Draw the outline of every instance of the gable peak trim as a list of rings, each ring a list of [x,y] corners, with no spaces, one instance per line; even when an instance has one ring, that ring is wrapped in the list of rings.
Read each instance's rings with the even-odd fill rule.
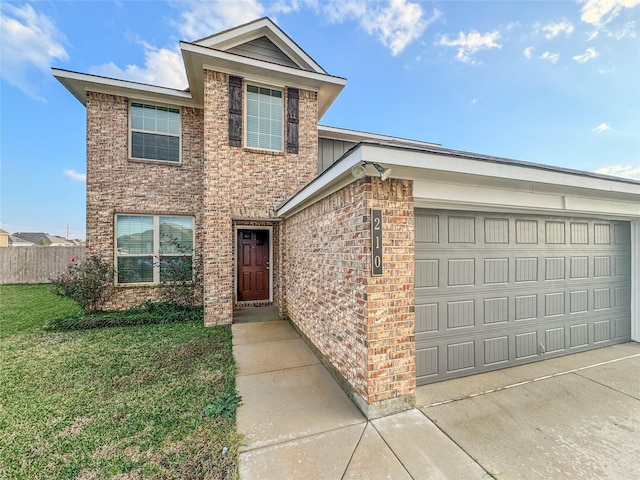
[[[263,17],[253,21],[189,43],[217,50],[227,51],[233,48],[250,42],[262,37],[266,37],[270,41],[286,55],[293,62],[301,69],[323,74],[327,74],[327,72],[268,17]]]

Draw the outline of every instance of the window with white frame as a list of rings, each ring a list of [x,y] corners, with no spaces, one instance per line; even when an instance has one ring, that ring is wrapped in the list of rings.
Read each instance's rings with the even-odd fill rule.
[[[136,159],[154,160],[174,162],[180,162],[180,135],[181,129],[180,110],[176,108],[165,107],[132,102],[130,106],[130,128],[131,132],[130,151],[130,157]]]
[[[116,267],[118,284],[157,284],[164,281],[170,281],[166,273],[170,263],[180,261],[192,265],[194,248],[194,217],[180,216],[138,215],[116,215]]]
[[[247,85],[246,106],[246,146],[250,148],[256,148],[279,151],[283,151],[283,91],[251,85]]]

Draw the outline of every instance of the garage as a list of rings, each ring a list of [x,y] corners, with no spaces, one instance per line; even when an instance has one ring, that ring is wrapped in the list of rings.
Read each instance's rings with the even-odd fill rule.
[[[536,361],[631,340],[631,239],[629,222],[609,219],[415,209],[415,305],[416,381],[420,385]]]

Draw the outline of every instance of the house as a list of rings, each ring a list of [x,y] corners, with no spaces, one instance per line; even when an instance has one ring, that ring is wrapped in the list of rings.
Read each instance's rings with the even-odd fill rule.
[[[25,240],[15,235],[10,235],[8,241],[8,246],[12,247],[31,246],[35,246],[35,244],[34,243],[27,240]]]
[[[73,242],[58,236],[51,235],[43,232],[16,232],[14,236],[27,241],[34,245],[39,246],[50,246],[54,247],[63,246],[74,246]]]
[[[189,88],[184,91],[56,69],[53,74],[87,109],[87,244],[115,261],[117,293],[111,307],[124,308],[153,296],[162,273],[155,256],[203,254],[205,325],[231,324],[235,306],[276,304],[320,356],[362,411],[371,418],[406,409],[414,402],[416,385],[502,368],[640,338],[640,182],[448,149],[435,144],[323,126],[318,123],[347,82],[327,72],[267,17],[194,42],[180,42]]]
[[[6,247],[9,245],[9,241],[10,233],[0,228],[0,248],[2,247]]]

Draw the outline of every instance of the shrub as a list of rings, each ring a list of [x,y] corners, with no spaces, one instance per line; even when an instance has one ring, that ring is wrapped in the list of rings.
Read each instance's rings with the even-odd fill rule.
[[[160,256],[160,270],[161,298],[166,302],[171,302],[183,308],[192,308],[201,300],[203,287],[201,274],[202,266],[202,259],[201,255],[196,255],[191,248],[183,245],[176,239],[170,239],[165,242],[171,245],[174,251],[183,254],[179,256]]]
[[[146,301],[141,305],[133,307],[123,311],[116,311],[96,312],[89,314],[78,314],[49,319],[45,324],[45,330],[78,330],[98,328],[133,326],[156,324],[165,324],[196,321],[203,321],[203,307],[183,308],[172,302],[158,302]]]
[[[95,312],[113,295],[113,282],[114,270],[111,264],[104,260],[99,253],[91,253],[83,260],[74,257],[68,265],[66,271],[59,277],[51,280],[53,284],[52,292],[57,295],[71,300],[77,303],[85,314]]]

